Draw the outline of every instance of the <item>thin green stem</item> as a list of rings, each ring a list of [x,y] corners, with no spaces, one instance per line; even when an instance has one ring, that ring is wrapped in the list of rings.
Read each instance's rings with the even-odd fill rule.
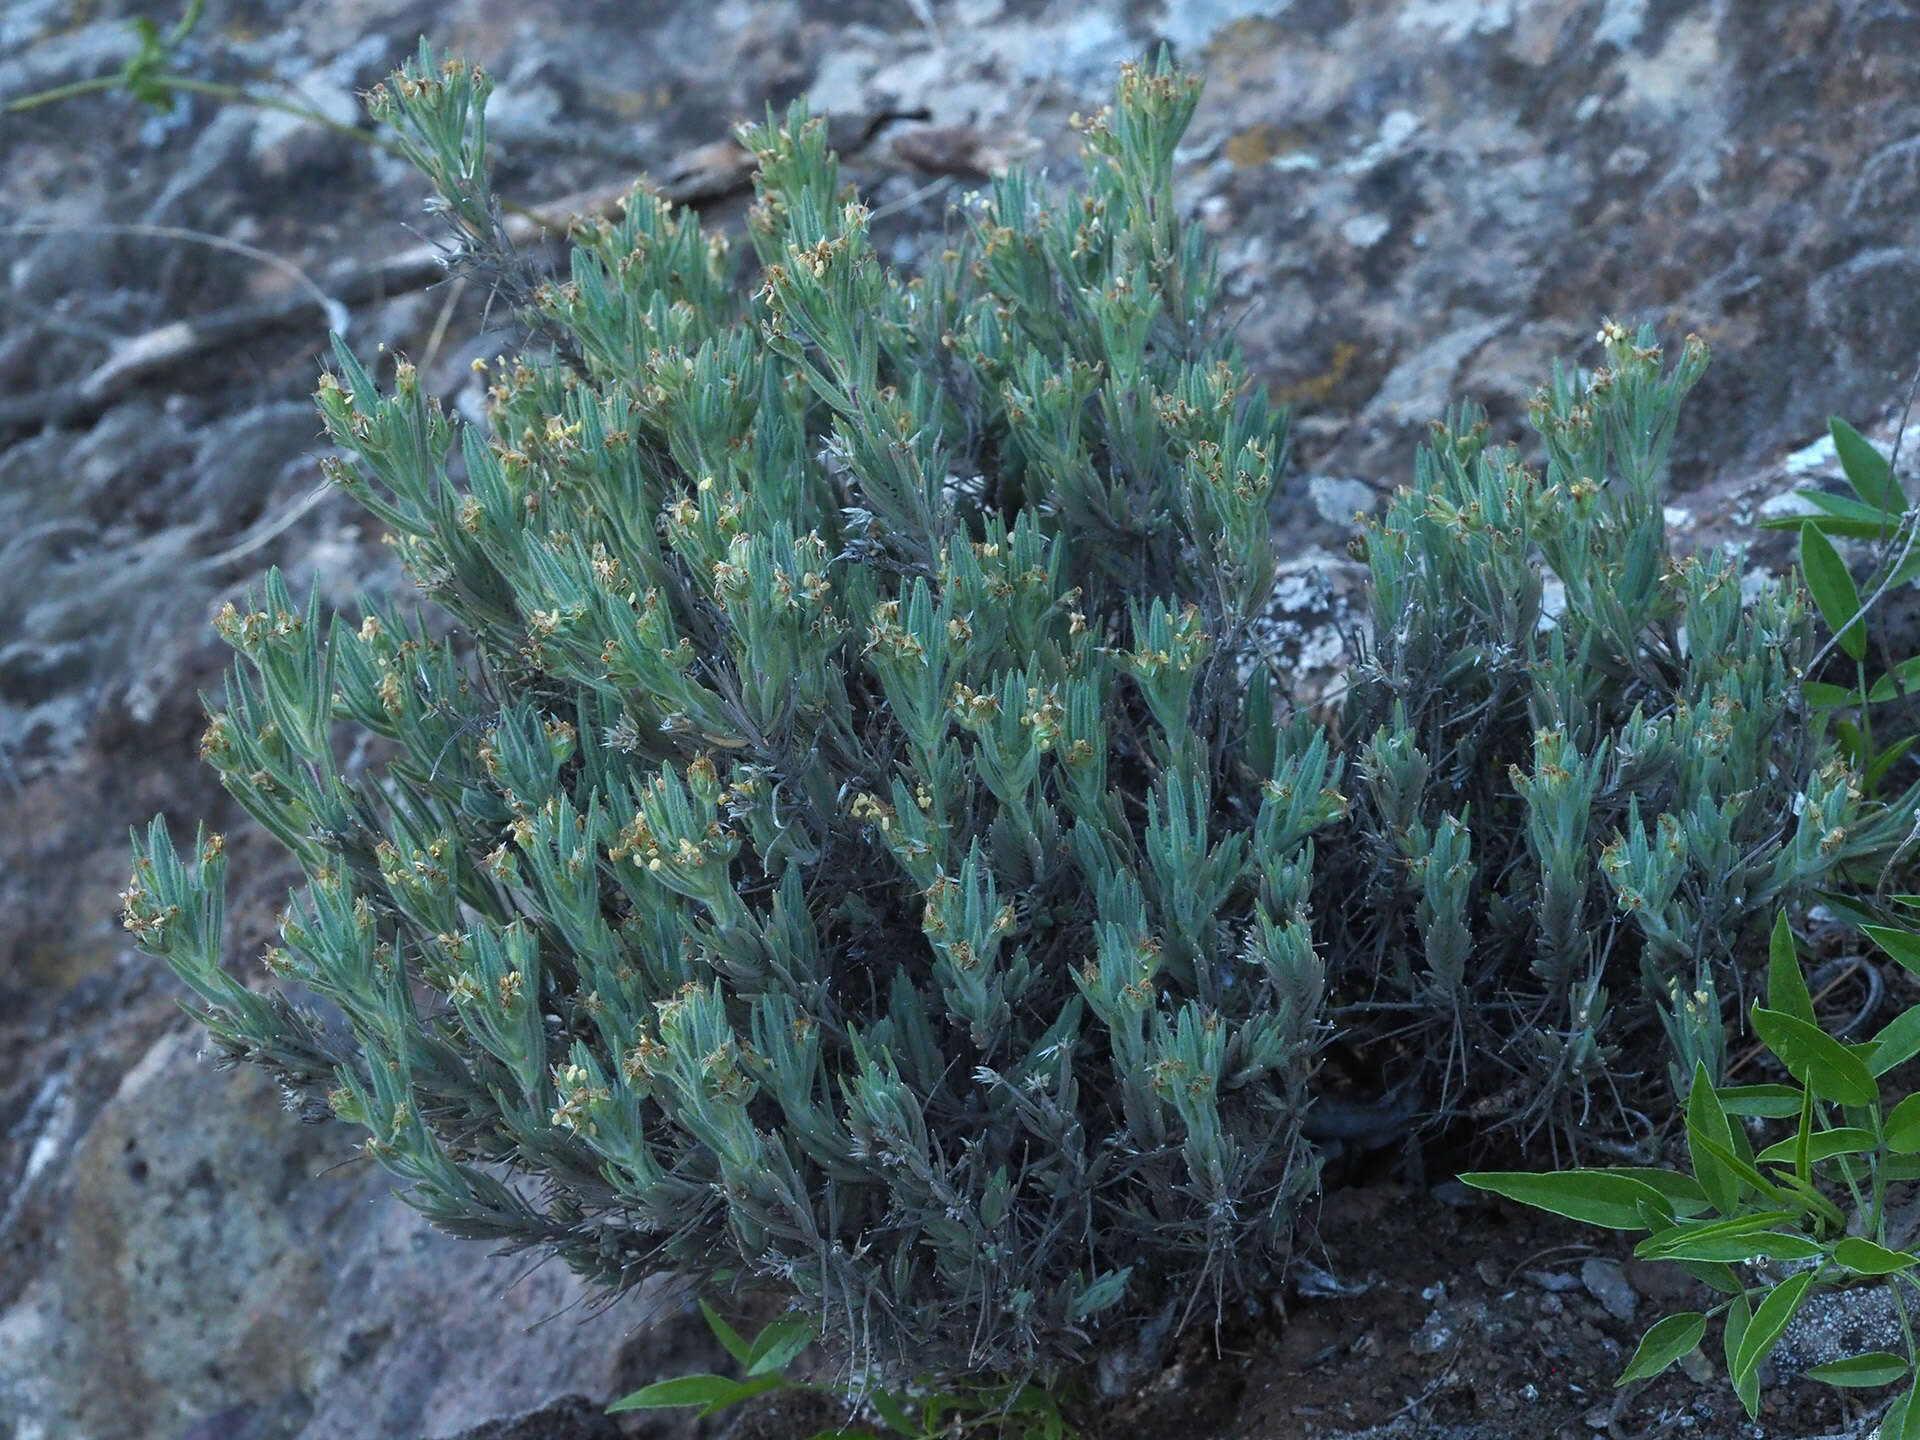
[[[320,125],[336,134],[383,150],[390,154],[399,154],[392,143],[373,131],[334,119],[316,108],[228,83],[200,80],[186,76],[165,73],[155,78],[155,82],[171,90],[204,95],[230,102],[246,104],[291,115]]]
[[[1885,1245],[1885,1196],[1886,1190],[1885,1167],[1888,1162],[1887,1147],[1882,1113],[1879,1104],[1870,1107],[1870,1116],[1876,1144],[1875,1162],[1872,1167],[1873,1183],[1873,1198],[1870,1216],[1870,1227],[1876,1243]],[[1848,1186],[1853,1187],[1852,1175],[1848,1173]],[[1856,1204],[1859,1204],[1856,1190]]]
[[[9,101],[1,108],[6,113],[20,113],[60,101],[88,94],[118,89],[122,83],[122,77],[116,75],[73,82]]]
[[[1900,1281],[1904,1280],[1909,1284],[1915,1283],[1909,1275],[1897,1274],[1888,1288],[1893,1301],[1902,1331],[1910,1364],[1920,1364],[1920,1351],[1916,1351],[1916,1343],[1910,1317],[1900,1290]]]

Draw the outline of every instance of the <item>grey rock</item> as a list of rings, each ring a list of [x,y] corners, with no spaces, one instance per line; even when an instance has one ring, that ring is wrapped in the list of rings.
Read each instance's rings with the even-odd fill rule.
[[[1580,1276],[1581,1284],[1613,1318],[1624,1323],[1631,1322],[1637,1313],[1640,1298],[1616,1261],[1594,1257],[1582,1262]]]
[[[1522,1272],[1525,1279],[1538,1288],[1554,1294],[1568,1293],[1582,1289],[1581,1279],[1567,1272],[1552,1272],[1534,1269],[1530,1269]]]
[[[1364,515],[1372,510],[1377,499],[1376,491],[1362,479],[1316,475],[1308,479],[1308,491],[1316,509],[1327,522],[1351,527],[1356,514]]]
[[[1460,1337],[1458,1329],[1444,1309],[1437,1309],[1429,1314],[1410,1339],[1409,1346],[1414,1355],[1425,1357],[1441,1354],[1453,1349],[1459,1342]]]
[[[252,1438],[250,1414],[288,1416],[298,1395],[311,1410],[277,1433],[371,1440],[455,1435],[503,1415],[523,1414],[569,1394],[613,1395],[627,1330],[652,1318],[653,1300],[633,1295],[583,1328],[572,1315],[587,1295],[560,1267],[498,1257],[434,1232],[389,1195],[391,1179],[355,1156],[344,1127],[292,1125],[263,1076],[221,1073],[193,1058],[199,1039],[177,1024],[133,1062],[65,1159],[57,1182],[63,1242],[0,1312],[0,1411],[27,1418],[49,1435],[175,1436],[196,1426]]]
[[[572,1395],[534,1411],[511,1417],[492,1420],[463,1431],[449,1440],[620,1440],[622,1432],[603,1409],[583,1396]]]

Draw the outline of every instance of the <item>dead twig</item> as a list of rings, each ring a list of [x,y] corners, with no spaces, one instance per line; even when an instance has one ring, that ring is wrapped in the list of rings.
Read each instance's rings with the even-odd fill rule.
[[[188,320],[177,321],[119,343],[104,362],[75,383],[0,400],[0,428],[65,424],[93,417],[144,380],[169,371],[185,361],[266,332],[323,320],[334,331],[347,331],[351,307],[428,287],[446,278],[448,255],[442,244],[423,244],[353,269],[322,286],[286,258],[222,237],[167,226],[21,226],[5,227],[0,233],[42,233],[79,228],[151,235],[213,245],[289,272],[296,283],[287,291]],[[744,189],[752,172],[752,157],[728,140],[686,151],[669,164],[653,188],[678,203],[710,202]],[[623,181],[568,195],[506,216],[502,227],[513,244],[532,245],[566,233],[577,220],[613,215],[635,186]]]

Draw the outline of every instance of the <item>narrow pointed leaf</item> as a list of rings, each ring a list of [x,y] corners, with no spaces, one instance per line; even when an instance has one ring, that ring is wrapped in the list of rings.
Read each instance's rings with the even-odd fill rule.
[[[711,1331],[734,1360],[744,1366],[747,1362],[751,1348],[746,1340],[702,1298],[697,1304]]]
[[[1886,953],[1910,972],[1920,976],[1920,935],[1910,930],[1876,925],[1862,925],[1862,930]]]
[[[719,1375],[695,1374],[662,1381],[647,1386],[616,1401],[607,1408],[609,1413],[638,1410],[693,1407],[713,1407],[733,1404],[753,1393],[743,1383]]]
[[[1767,996],[1768,1007],[1809,1024],[1817,1024],[1810,994],[1805,983],[1794,938],[1784,909],[1777,916],[1771,933]]]
[[[1522,1172],[1478,1172],[1459,1175],[1463,1183],[1571,1219],[1612,1229],[1633,1230],[1644,1228],[1641,1206],[1649,1206],[1671,1224],[1673,1207],[1659,1191],[1640,1180],[1602,1170],[1579,1170],[1545,1174]]]
[[[1872,1352],[1808,1368],[1804,1373],[1808,1377],[1840,1388],[1870,1388],[1892,1383],[1906,1376],[1909,1369],[1908,1361],[1903,1357],[1885,1352]]]
[[[1739,1176],[1719,1159],[1705,1141],[1715,1141],[1720,1148],[1731,1151],[1734,1145],[1731,1127],[1703,1063],[1696,1062],[1696,1069],[1688,1100],[1687,1127],[1690,1157],[1695,1175],[1715,1210],[1724,1215],[1732,1215],[1738,1206],[1740,1191]]]
[[[1802,693],[1810,705],[1822,709],[1834,709],[1848,707],[1858,703],[1859,697],[1857,690],[1824,682],[1809,681],[1802,684]]]
[[[1762,1174],[1753,1164],[1706,1136],[1701,1136],[1699,1141],[1716,1160],[1734,1170],[1741,1180],[1754,1188],[1778,1205],[1789,1204],[1789,1196],[1779,1185]]]
[[[1812,524],[1825,534],[1858,539],[1878,539],[1889,533],[1889,527],[1881,511],[1852,497],[1815,490],[1797,490],[1795,497],[1812,508],[1798,513],[1769,517],[1758,522],[1763,529],[1790,530]]]
[[[1905,507],[1905,497],[1895,480],[1889,460],[1869,441],[1847,422],[1837,416],[1830,419],[1829,426],[1838,459],[1848,482],[1864,504],[1888,514],[1890,533]]]
[[[1742,1282],[1726,1263],[1678,1260],[1673,1262],[1683,1270],[1721,1294],[1731,1296],[1741,1294],[1743,1287]]]
[[[1869,693],[1869,700],[1874,703],[1883,703],[1920,689],[1920,655],[1907,659],[1876,680]]]
[[[816,1331],[811,1322],[799,1319],[790,1319],[771,1323],[758,1335],[744,1364],[749,1378],[778,1373],[816,1338]]]
[[[1908,1269],[1920,1262],[1920,1258],[1908,1252],[1891,1250],[1872,1241],[1859,1237],[1846,1237],[1834,1247],[1833,1254],[1836,1261],[1857,1274],[1873,1276],[1891,1274]]]
[[[1920,1153],[1920,1095],[1910,1095],[1897,1104],[1888,1114],[1884,1123],[1884,1134],[1889,1150],[1897,1154]]]
[[[1747,1086],[1721,1088],[1716,1091],[1717,1098],[1727,1114],[1763,1118],[1789,1118],[1799,1115],[1803,1105],[1803,1091],[1797,1087],[1782,1085],[1751,1085]]]
[[[1825,622],[1838,638],[1842,650],[1854,660],[1863,660],[1866,653],[1866,635],[1863,625],[1851,624],[1860,609],[1860,598],[1853,578],[1830,540],[1812,522],[1801,525],[1801,562],[1808,589]]]
[[[1697,1347],[1705,1332],[1707,1317],[1700,1312],[1683,1312],[1663,1318],[1647,1330],[1626,1369],[1615,1382],[1616,1387],[1641,1379],[1657,1375]]]
[[[1758,1392],[1757,1377],[1750,1371],[1743,1374],[1737,1367],[1736,1361],[1751,1323],[1751,1310],[1743,1294],[1733,1297],[1726,1314],[1723,1341],[1723,1351],[1729,1375],[1737,1395],[1750,1417],[1758,1417]]]
[[[866,1398],[889,1428],[900,1434],[911,1436],[919,1433],[911,1416],[897,1397],[887,1390],[874,1390]]]
[[[1626,1176],[1649,1186],[1665,1197],[1675,1215],[1681,1217],[1698,1215],[1710,1208],[1710,1202],[1696,1179],[1680,1172],[1652,1167],[1622,1167],[1598,1167],[1603,1173]]]
[[[1867,768],[1863,777],[1866,788],[1870,793],[1898,761],[1910,751],[1919,737],[1909,735],[1886,747],[1877,754]]]
[[[1839,1127],[1828,1131],[1816,1132],[1809,1137],[1808,1151],[1810,1161],[1817,1163],[1842,1155],[1873,1153],[1879,1146],[1872,1131],[1859,1127]],[[1770,1146],[1757,1157],[1758,1162],[1776,1164],[1793,1163],[1798,1142],[1797,1135]]]
[[[1890,1409],[1881,1426],[1881,1440],[1920,1440],[1920,1375],[1916,1375],[1909,1390],[1896,1403],[1897,1409]]]
[[[1886,1025],[1872,1040],[1875,1048],[1868,1066],[1876,1076],[1882,1076],[1920,1053],[1920,1005],[1907,1010]]]
[[[1802,1271],[1773,1288],[1755,1312],[1740,1341],[1732,1372],[1736,1378],[1751,1376],[1778,1340],[1797,1309],[1813,1277],[1813,1271]]]
[[[1749,1014],[1755,1031],[1793,1076],[1816,1094],[1837,1104],[1860,1106],[1873,1104],[1878,1099],[1878,1086],[1868,1066],[1856,1054],[1812,1024],[1756,1005]]]

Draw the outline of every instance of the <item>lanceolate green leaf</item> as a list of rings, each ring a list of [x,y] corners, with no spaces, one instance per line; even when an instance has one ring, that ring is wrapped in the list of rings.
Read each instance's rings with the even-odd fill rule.
[[[1814,1259],[1825,1252],[1820,1244],[1801,1234],[1773,1229],[1795,1220],[1795,1212],[1766,1212],[1758,1215],[1702,1225],[1681,1225],[1656,1233],[1635,1247],[1635,1256],[1651,1260],[1687,1260],[1726,1263],[1735,1263],[1763,1257],[1780,1260]]]
[[[1898,1399],[1883,1418],[1880,1430],[1880,1440],[1920,1440],[1920,1375],[1916,1375],[1907,1392]]]
[[[1735,1087],[1721,1087],[1715,1093],[1726,1114],[1762,1118],[1789,1118],[1799,1115],[1803,1104],[1803,1091],[1797,1087],[1782,1085],[1763,1084]]]
[[[1860,927],[1887,954],[1912,973],[1920,976],[1920,933],[1905,929],[1870,924]]]
[[[1920,1094],[1907,1096],[1888,1113],[1884,1122],[1884,1134],[1889,1150],[1897,1154],[1920,1153]]]
[[[1920,1006],[1913,1006],[1897,1016],[1873,1037],[1874,1050],[1868,1062],[1869,1067],[1876,1076],[1882,1076],[1920,1053]]]
[[[1777,916],[1771,933],[1767,996],[1768,1006],[1774,1011],[1789,1015],[1809,1025],[1817,1023],[1810,994],[1806,986],[1797,953],[1797,948],[1786,914],[1783,909]]]
[[[1657,1375],[1697,1347],[1705,1332],[1707,1317],[1699,1312],[1682,1312],[1664,1318],[1648,1329],[1625,1370],[1615,1382],[1616,1387],[1633,1381]]]
[[[1782,1282],[1769,1293],[1755,1312],[1742,1337],[1732,1365],[1732,1372],[1736,1381],[1753,1374],[1761,1361],[1770,1352],[1791,1319],[1813,1278],[1813,1271],[1803,1271]]]
[[[1850,424],[1839,417],[1831,417],[1829,424],[1837,455],[1849,483],[1864,504],[1887,515],[1887,533],[1892,532],[1906,506],[1906,498],[1895,480],[1889,460]]]
[[[662,1381],[642,1388],[616,1401],[608,1407],[609,1413],[655,1409],[701,1407],[701,1414],[711,1414],[780,1385],[779,1377],[769,1376],[746,1382],[710,1374],[696,1374]]]
[[[1694,1178],[1680,1172],[1652,1167],[1599,1167],[1602,1173],[1624,1176],[1650,1186],[1665,1196],[1676,1216],[1691,1216],[1699,1214],[1710,1208],[1710,1203],[1703,1189]]]
[[[1696,1062],[1695,1074],[1688,1098],[1687,1129],[1690,1155],[1695,1175],[1715,1209],[1724,1215],[1733,1215],[1738,1207],[1740,1184],[1738,1174],[1722,1162],[1705,1142],[1709,1141],[1722,1150],[1733,1151],[1734,1143],[1731,1127],[1703,1062]]]
[[[1818,708],[1833,709],[1851,706],[1858,703],[1859,695],[1858,690],[1823,682],[1809,681],[1803,683],[1802,691],[1808,703]]]
[[[1782,1185],[1768,1178],[1750,1162],[1702,1133],[1696,1140],[1718,1162],[1734,1171],[1744,1183],[1752,1187],[1777,1205],[1783,1206],[1795,1202]]]
[[[747,1374],[752,1377],[778,1373],[815,1339],[817,1331],[809,1320],[787,1319],[769,1324],[756,1338],[745,1363]]]
[[[1872,1131],[1859,1127],[1840,1127],[1811,1134],[1808,1147],[1810,1161],[1816,1163],[1841,1155],[1873,1153],[1879,1144]],[[1790,1137],[1767,1148],[1756,1157],[1758,1163],[1793,1163],[1797,1137]]]
[[[704,1298],[698,1302],[699,1308],[711,1331],[735,1361],[744,1366],[747,1362],[752,1347]]]
[[[1919,1261],[1912,1253],[1890,1250],[1872,1241],[1859,1237],[1845,1237],[1833,1249],[1834,1260],[1857,1274],[1874,1276],[1890,1274],[1910,1269]]]
[[[1727,1263],[1720,1262],[1679,1260],[1674,1262],[1681,1269],[1722,1295],[1733,1296],[1742,1293],[1744,1286],[1742,1281]]]
[[[1663,1194],[1640,1180],[1602,1170],[1575,1170],[1543,1174],[1524,1172],[1483,1172],[1462,1174],[1458,1177],[1463,1183],[1571,1219],[1612,1229],[1633,1230],[1645,1228],[1643,1214],[1650,1210],[1672,1223],[1672,1206]]]
[[[911,1416],[898,1398],[887,1390],[874,1390],[866,1398],[889,1428],[902,1435],[916,1435],[918,1431]]]
[[[1869,700],[1875,703],[1883,703],[1920,689],[1920,655],[1906,659],[1885,674],[1879,677],[1869,691]]]
[[[1795,497],[1813,508],[1812,513],[1805,512],[1763,519],[1760,528],[1792,530],[1811,524],[1826,534],[1855,539],[1878,539],[1888,532],[1887,522],[1878,508],[1866,505],[1852,497],[1816,491],[1800,490]]]
[[[1743,1293],[1733,1297],[1726,1312],[1723,1339],[1723,1352],[1729,1375],[1737,1395],[1750,1417],[1758,1415],[1758,1382],[1753,1370],[1741,1371],[1737,1361],[1751,1324],[1752,1312]]]
[[[1883,748],[1873,756],[1863,775],[1863,783],[1869,793],[1876,791],[1879,783],[1913,747],[1919,737],[1908,735]]]
[[[1755,1031],[1799,1082],[1824,1099],[1845,1105],[1863,1106],[1876,1102],[1879,1088],[1868,1066],[1858,1056],[1814,1025],[1785,1014],[1755,1005],[1749,1014]]]
[[[1815,524],[1808,522],[1801,525],[1801,561],[1808,588],[1829,628],[1835,633],[1843,650],[1855,660],[1865,659],[1866,635],[1863,626],[1851,623],[1860,609],[1860,598],[1851,574],[1832,543]]]
[[[1910,1367],[1906,1358],[1885,1352],[1870,1352],[1841,1360],[1811,1367],[1804,1372],[1806,1376],[1837,1387],[1850,1388],[1869,1388],[1890,1384],[1906,1376]]]

